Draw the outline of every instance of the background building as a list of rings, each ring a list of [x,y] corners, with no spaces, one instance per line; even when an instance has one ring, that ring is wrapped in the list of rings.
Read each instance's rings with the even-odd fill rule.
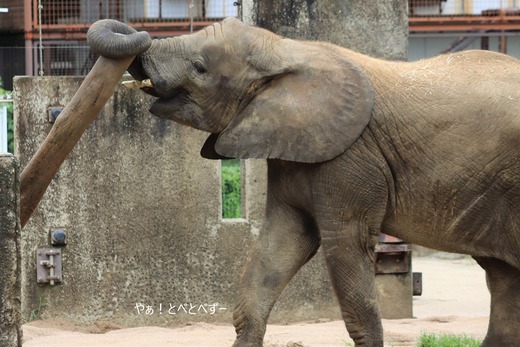
[[[90,50],[86,42],[86,33],[90,25],[99,19],[110,18],[125,22],[138,30],[148,30],[154,38],[184,34],[201,28],[213,22],[229,16],[237,16],[238,10],[233,0],[98,0],[94,1],[72,0],[0,0],[0,8],[5,9],[0,14],[0,76],[4,84],[5,89],[12,90],[12,77],[16,75],[36,76],[42,72],[46,75],[86,75],[97,58]]]
[[[441,53],[453,52],[470,49],[482,49],[496,51],[520,57],[520,1],[516,0],[409,0],[409,50],[408,57],[410,61],[434,56]]]
[[[16,75],[84,75],[89,71],[96,58],[86,44],[85,37],[89,26],[98,19],[113,18],[127,23],[139,30],[148,30],[154,38],[183,34],[199,29],[217,20],[238,14],[240,1],[226,0],[98,0],[94,1],[68,0],[0,0],[0,57],[0,75],[5,89],[12,90],[12,77]],[[468,49],[486,49],[498,51],[520,57],[520,0],[408,0],[409,24],[409,60],[416,60],[436,55],[440,53]]]

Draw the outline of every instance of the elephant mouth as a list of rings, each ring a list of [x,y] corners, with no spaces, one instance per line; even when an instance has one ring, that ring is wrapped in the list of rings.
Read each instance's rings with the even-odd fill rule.
[[[147,79],[139,80],[135,79],[137,80],[131,80],[123,81],[122,83],[123,87],[124,87],[129,90],[140,90],[152,96],[156,97],[160,97],[159,93],[155,90],[154,85],[154,84],[151,79]]]
[[[140,80],[123,81],[123,86],[128,89],[138,89],[152,96],[156,97],[149,110],[153,115],[162,118],[173,120],[181,124],[197,128],[196,124],[202,124],[206,123],[201,118],[201,110],[190,98],[189,92],[184,88],[180,86],[172,89],[160,88],[164,83],[160,80],[155,82],[148,78]]]
[[[158,98],[166,99],[170,99],[174,98],[179,95],[188,93],[181,87],[174,88],[165,92],[162,90],[165,88],[160,88],[160,83],[154,83],[151,79],[147,78],[149,79],[123,81],[122,84],[126,89],[134,90],[139,89],[148,94]]]
[[[155,100],[152,104],[150,108],[150,112],[155,115],[161,117],[171,118],[171,115],[174,114],[181,109],[183,105],[185,105],[188,101],[186,97],[181,96],[173,99],[167,99],[159,98]]]
[[[151,79],[145,79],[143,80],[133,80],[123,81],[122,84],[126,89],[133,90],[139,89],[146,93],[150,95],[158,98],[162,102],[167,102],[167,101],[180,96],[185,96],[189,93],[182,87],[175,88],[166,93],[156,90],[155,85]]]

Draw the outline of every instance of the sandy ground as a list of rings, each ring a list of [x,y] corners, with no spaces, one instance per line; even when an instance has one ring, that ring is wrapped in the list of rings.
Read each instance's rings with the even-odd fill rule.
[[[484,271],[472,260],[468,258],[459,259],[443,256],[418,257],[413,259],[413,272],[423,272],[423,294],[419,297],[414,297],[414,319],[383,320],[386,345],[395,347],[404,346],[414,346],[417,338],[422,332],[447,333],[464,334],[482,339],[487,329],[490,300],[485,281]],[[76,347],[87,346],[91,347],[112,346],[131,347],[135,346],[172,347],[190,346],[195,347],[230,347],[234,340],[234,328],[230,325],[213,325],[201,323],[174,329],[155,327],[145,327],[111,330],[102,334],[92,334],[70,331],[66,324],[49,321],[36,321],[24,326],[24,347]],[[304,323],[288,325],[269,325],[266,334],[265,347],[340,347],[353,346],[342,321],[331,321],[319,323]]]

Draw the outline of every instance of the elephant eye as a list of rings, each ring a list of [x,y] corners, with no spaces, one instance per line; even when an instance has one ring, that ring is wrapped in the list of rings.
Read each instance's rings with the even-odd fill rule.
[[[193,63],[192,63],[194,67],[198,73],[202,74],[206,72],[207,72],[207,70],[202,61],[196,60],[197,61],[193,61]]]

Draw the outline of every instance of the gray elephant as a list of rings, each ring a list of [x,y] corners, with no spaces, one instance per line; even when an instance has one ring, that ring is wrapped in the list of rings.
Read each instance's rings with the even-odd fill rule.
[[[357,346],[383,346],[383,333],[374,284],[374,249],[380,230],[409,242],[445,251],[469,254],[485,269],[491,297],[490,325],[483,346],[519,346],[520,336],[520,62],[512,57],[485,51],[468,51],[411,63],[383,61],[326,43],[289,40],[262,29],[248,26],[235,19],[226,19],[194,34],[154,41],[149,49],[135,59],[129,71],[139,81],[148,80],[143,91],[157,97],[150,109],[151,113],[211,133],[200,152],[206,159],[249,158],[268,159],[268,188],[265,218],[259,238],[242,276],[237,303],[233,316],[237,334],[235,346],[261,346],[269,313],[283,289],[299,269],[322,247],[347,330]],[[106,56],[115,56],[138,43],[143,37],[119,22],[107,20],[93,24],[88,38],[93,49]]]

